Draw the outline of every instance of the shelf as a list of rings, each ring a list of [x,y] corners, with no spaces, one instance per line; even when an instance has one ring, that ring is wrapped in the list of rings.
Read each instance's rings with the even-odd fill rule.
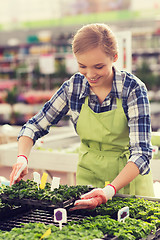
[[[150,55],[148,56],[153,55],[155,56],[160,55],[160,48],[140,48],[138,49],[134,49],[132,52],[132,56],[137,55],[143,55],[147,56]]]
[[[36,69],[39,64],[39,57],[44,54],[53,54],[55,58],[55,68],[56,76],[59,76],[61,72],[65,71],[66,77],[68,77],[69,71],[65,62],[65,58],[67,54],[72,54],[71,43],[71,37],[67,39],[55,39],[49,42],[24,43],[17,46],[0,46],[0,74],[2,74],[2,77],[11,78],[17,76],[21,82],[21,76],[17,70],[18,69],[25,68],[20,65],[26,65],[26,71],[27,72],[23,71],[24,75],[26,72],[26,82],[22,84],[25,86],[27,80],[34,86],[40,84],[41,79],[43,74]],[[143,60],[146,60],[151,68],[151,71],[156,74],[160,74],[160,70],[159,66],[160,62],[160,35],[155,35],[153,31],[146,34],[146,32],[140,31],[142,32],[132,34],[132,63],[130,64],[132,69],[133,74],[141,64]],[[64,81],[65,77],[60,77],[59,86]],[[27,71],[27,66],[31,67],[31,71]],[[52,86],[55,80],[52,76]],[[45,85],[47,89],[50,85]],[[6,63],[7,67],[2,65]],[[130,51],[131,46],[128,51]],[[18,72],[18,76],[16,75]]]

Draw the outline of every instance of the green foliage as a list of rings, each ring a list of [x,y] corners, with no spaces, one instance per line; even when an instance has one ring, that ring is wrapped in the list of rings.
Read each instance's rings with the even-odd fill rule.
[[[155,228],[154,224],[153,224],[130,218],[126,219],[125,223],[122,223],[110,218],[109,216],[98,216],[96,217],[88,217],[80,221],[72,221],[62,228],[60,232],[59,228],[53,225],[46,225],[42,223],[34,223],[24,224],[23,228],[14,228],[9,232],[0,232],[0,239],[15,239],[19,240],[26,239],[28,240],[33,239],[40,239],[43,234],[50,228],[51,230],[51,234],[43,239],[75,240],[89,240],[97,238],[102,238],[106,234],[110,236],[118,236],[119,239],[128,240],[133,240],[137,239],[144,238],[150,234],[151,232],[155,233]]]
[[[85,219],[81,222],[81,226],[83,226],[83,227],[91,230],[96,228],[101,231],[102,231],[104,235],[107,234],[111,236],[118,236],[120,240],[121,239],[125,240],[126,239],[139,239],[145,237],[151,233],[151,231],[155,232],[155,228],[154,224],[148,223],[143,221],[130,218],[127,218],[125,222],[123,223],[110,218],[111,217],[106,215],[104,216],[99,216],[101,215],[94,217],[89,217]],[[73,224],[73,222],[70,223]]]
[[[10,90],[8,90],[7,95],[5,101],[6,99],[6,102],[12,105],[17,102],[18,92],[17,87],[15,87]]]
[[[10,187],[11,186],[5,186],[7,187],[3,189],[3,194],[4,194],[10,198],[8,199],[17,199],[21,200],[22,199],[39,200],[50,203],[51,204],[58,204],[58,205],[63,202],[72,198],[78,199],[77,198],[81,197],[79,196],[89,191],[89,187],[85,186],[72,186],[70,187],[66,185],[60,185],[59,189],[54,189],[54,191],[51,191],[51,185],[50,183],[46,183],[46,185],[44,189],[39,189],[39,191],[37,185],[34,181],[30,180],[26,180],[28,181],[21,180],[20,182],[15,184]]]
[[[9,208],[11,206],[9,204],[5,203],[2,202],[0,198],[0,213],[4,211],[5,208]]]
[[[5,239],[10,240],[16,239],[17,240],[24,240],[22,239],[29,240],[39,240],[44,233],[50,228],[51,230],[51,235],[47,237],[42,238],[44,239],[53,240],[53,239],[64,240],[89,240],[97,238],[101,238],[103,237],[103,233],[96,228],[97,229],[92,229],[92,231],[89,230],[91,229],[86,229],[84,226],[80,227],[79,225],[73,226],[66,226],[60,231],[56,226],[52,225],[46,225],[42,223],[28,223],[30,224],[25,224],[23,228],[14,228],[9,232],[0,232],[0,238],[1,240]]]
[[[153,74],[150,68],[148,63],[145,61],[143,61],[141,66],[139,67],[137,67],[137,69],[135,73],[136,76],[144,82],[148,90],[155,89],[159,87],[160,86],[159,82],[160,76],[157,76]]]
[[[60,232],[59,228],[53,225],[46,225],[42,223],[32,223],[26,224],[21,228],[14,228],[9,232],[0,231],[0,239],[15,239],[19,240],[26,239],[40,239],[43,234],[51,227],[51,235],[43,239],[76,240],[89,240],[97,238],[103,238],[106,234],[113,237],[116,236],[121,240],[132,240],[145,239],[150,233],[154,234],[160,226],[160,203],[156,201],[151,201],[141,198],[137,198],[133,196],[125,198],[115,196],[112,200],[108,200],[108,202],[99,206],[92,210],[75,210],[74,215],[89,216],[82,219],[69,221],[67,225],[64,226]],[[50,190],[51,186],[48,182],[44,189],[38,190],[37,185],[34,181],[30,180],[25,181],[21,180],[20,182],[11,186],[12,187],[7,186],[1,189],[1,194],[6,194],[9,198],[14,200],[17,199],[21,200],[28,199],[32,199],[51,202],[56,204],[73,198],[79,198],[84,193],[91,189],[87,186],[74,186],[60,185],[60,188],[53,191]],[[126,206],[130,207],[129,208],[130,217],[126,218],[124,223],[117,221],[117,214],[119,210]],[[0,203],[0,209],[4,207],[4,205]]]

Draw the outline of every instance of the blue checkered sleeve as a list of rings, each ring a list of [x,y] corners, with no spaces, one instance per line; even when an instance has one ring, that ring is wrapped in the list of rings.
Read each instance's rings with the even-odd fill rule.
[[[150,170],[149,164],[152,157],[151,135],[151,126],[150,109],[149,100],[148,100],[146,87],[142,84],[135,86],[135,87],[129,95],[127,100],[128,104],[128,120],[130,143],[130,151],[131,153],[129,161],[133,162],[138,166],[139,170],[142,175],[147,174]]]

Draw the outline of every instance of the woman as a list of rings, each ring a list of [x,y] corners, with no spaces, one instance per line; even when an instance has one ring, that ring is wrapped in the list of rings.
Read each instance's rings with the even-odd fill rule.
[[[77,133],[80,137],[81,141],[77,171],[77,184],[86,185],[92,185],[95,189],[82,197],[82,199],[75,202],[75,207],[72,209],[85,208],[94,208],[102,203],[106,203],[117,191],[124,194],[154,196],[152,177],[150,171],[150,160],[152,156],[151,137],[151,128],[149,104],[146,87],[138,78],[131,74],[123,71],[118,71],[114,66],[114,62],[116,62],[118,57],[118,51],[116,39],[110,28],[104,24],[90,24],[83,27],[75,34],[72,45],[73,52],[77,60],[79,68],[79,72],[74,75],[60,87],[56,94],[46,103],[41,111],[24,125],[19,135],[19,154],[10,177],[10,184],[20,181],[27,172],[27,165],[28,159],[32,146],[38,138],[48,133],[49,127],[57,123],[70,109],[71,119]],[[111,182],[105,187],[105,181]]]

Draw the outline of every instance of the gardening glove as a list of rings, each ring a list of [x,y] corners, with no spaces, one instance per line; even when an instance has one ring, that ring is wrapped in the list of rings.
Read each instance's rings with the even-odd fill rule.
[[[102,204],[104,204],[116,194],[116,190],[114,186],[110,184],[109,184],[104,188],[97,188],[81,196],[81,200],[79,200],[75,201],[74,207],[69,210],[86,209],[93,209],[98,206]]]
[[[20,155],[17,158],[17,160],[16,164],[13,165],[13,169],[10,175],[10,187],[13,183],[14,184],[20,181],[28,172],[28,168],[27,163],[28,165],[28,160],[26,156],[22,155]]]

